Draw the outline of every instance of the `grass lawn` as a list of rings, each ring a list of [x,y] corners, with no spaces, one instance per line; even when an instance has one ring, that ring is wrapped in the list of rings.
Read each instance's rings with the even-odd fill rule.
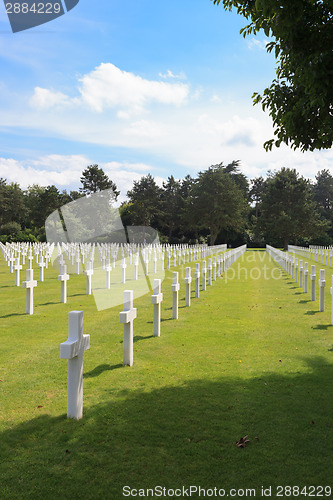
[[[133,488],[153,488],[158,485],[172,489],[196,485],[205,488],[255,488],[259,498],[262,487],[272,486],[272,498],[277,486],[333,486],[333,328],[330,324],[331,298],[329,292],[332,270],[317,263],[317,278],[321,267],[326,269],[326,311],[318,313],[318,294],[314,303],[264,251],[247,251],[226,273],[195,300],[193,280],[191,308],[185,308],[184,285],[181,277],[179,321],[172,320],[171,271],[176,270],[185,275],[183,267],[171,268],[162,286],[163,292],[161,338],[152,337],[152,307],[149,294],[135,300],[138,316],[134,323],[134,364],[132,368],[122,366],[122,325],[118,323],[121,306],[97,312],[93,297],[85,295],[85,276],[72,275],[68,283],[68,304],[60,304],[60,286],[55,269],[46,270],[45,281],[35,288],[35,315],[25,315],[25,289],[14,287],[14,278],[0,255],[0,499],[122,499],[125,484]],[[67,339],[68,315],[70,310],[84,310],[84,334],[91,334],[91,347],[84,355],[84,418],[79,421],[68,420],[66,416],[67,394],[67,360],[60,360],[60,343]],[[234,444],[246,434],[250,440],[246,448],[239,448]]]

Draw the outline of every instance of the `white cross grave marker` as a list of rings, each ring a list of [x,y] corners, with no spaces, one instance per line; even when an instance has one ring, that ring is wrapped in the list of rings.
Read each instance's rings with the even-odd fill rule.
[[[212,260],[210,257],[208,260],[208,284],[209,286],[212,285]]]
[[[131,367],[133,364],[133,321],[137,316],[137,309],[133,307],[133,290],[125,290],[123,294],[124,307],[123,311],[119,313],[119,322],[123,324],[123,366],[127,365]]]
[[[190,307],[191,303],[191,284],[192,280],[191,273],[191,267],[186,267],[185,287],[185,305],[186,307]]]
[[[173,272],[173,285],[172,283],[171,288],[173,299],[173,306],[172,310],[173,314],[173,319],[178,319],[178,293],[180,289],[180,285],[178,281],[178,272]]]
[[[80,273],[80,256],[79,251],[76,255],[75,259],[76,267],[76,274],[79,275]]]
[[[67,274],[67,266],[65,265],[61,265],[60,268],[60,273],[58,277],[58,281],[61,281],[61,303],[67,303],[67,282],[69,279],[69,274]]]
[[[67,402],[67,417],[70,418],[78,419],[82,418],[83,410],[83,355],[84,351],[90,348],[90,335],[83,335],[83,311],[73,311],[69,313],[68,340],[60,345],[60,359],[68,359],[68,379]]]
[[[27,269],[26,272],[26,281],[23,282],[22,285],[23,288],[26,288],[26,313],[30,315],[34,314],[33,313],[33,288],[37,286],[37,281],[33,279],[33,269]]]
[[[111,259],[106,259],[105,272],[106,270],[106,288],[109,289],[111,288],[111,276],[112,266],[110,260]]]
[[[195,297],[198,298],[199,298],[200,292],[200,263],[196,263],[195,266]]]
[[[86,265],[86,269],[84,272],[84,273],[86,276],[86,293],[87,295],[91,295],[92,280],[93,270],[92,262],[90,261],[88,261]]]
[[[310,275],[311,283],[311,301],[315,301],[315,292],[316,278],[315,269],[315,265],[311,265],[311,277]]]
[[[206,276],[207,272],[206,265],[206,261],[203,261],[202,264],[202,290],[205,291],[206,289]]]
[[[319,311],[322,312],[324,311],[325,307],[325,288],[326,284],[325,277],[325,270],[323,269],[320,270],[319,289]]]
[[[120,281],[124,284],[126,281],[126,269],[127,267],[126,262],[124,257],[123,256],[121,265],[122,273],[122,281]]]
[[[163,295],[161,292],[161,280],[159,279],[154,279],[154,283],[153,290],[154,288],[154,293],[151,297],[151,302],[153,305],[153,336],[160,336],[160,331],[161,309],[161,303],[163,299]]]
[[[21,259],[17,258],[15,260],[14,271],[15,269],[15,286],[19,287],[20,285],[20,270],[22,269],[22,265],[20,265],[20,260]]]
[[[308,273],[309,275],[308,266],[308,262],[305,262],[304,265],[304,292],[307,293],[308,293]]]
[[[213,281],[216,281],[217,268],[216,257],[213,257]]]
[[[291,278],[294,279],[295,269],[295,256],[292,257],[291,266]]]
[[[31,248],[30,250],[27,258],[28,262],[28,269],[30,269],[31,271],[32,267],[33,257],[31,252]]]
[[[41,254],[40,256],[40,260],[38,264],[39,270],[39,281],[42,282],[44,281],[44,269],[45,265],[44,258]]]
[[[303,288],[303,260],[300,260],[299,263],[299,287]]]
[[[139,256],[137,252],[134,256],[134,280],[138,280],[138,272],[139,260]]]

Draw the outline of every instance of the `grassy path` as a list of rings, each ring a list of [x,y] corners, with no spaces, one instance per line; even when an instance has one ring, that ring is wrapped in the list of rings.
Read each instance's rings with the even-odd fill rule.
[[[117,317],[121,307],[97,313],[92,297],[86,296],[83,276],[72,276],[68,286],[68,304],[59,304],[60,291],[55,272],[50,269],[45,283],[36,288],[36,315],[29,317],[25,315],[25,290],[15,288],[2,258],[0,264],[0,406],[0,446],[1,468],[0,498],[47,498],[122,499],[122,486],[145,488],[160,485],[170,488],[195,485],[205,488],[255,488],[259,498],[261,486],[294,485],[332,485],[333,447],[333,358],[333,329],[330,324],[330,287],[326,288],[326,312],[318,313],[318,302],[310,302],[309,297],[262,251],[247,251],[226,273],[196,299],[192,293],[191,308],[185,308],[184,288],[181,284],[179,321],[171,320],[171,272],[167,273],[163,287],[161,338],[152,338],[152,308],[149,295],[134,301],[139,313],[134,325],[134,368],[122,367],[122,328]],[[91,349],[84,355],[84,417],[79,423],[65,419],[67,362],[59,359],[59,344],[67,338],[67,322],[68,310],[84,309],[84,333],[91,334]],[[248,434],[250,442],[245,449],[236,448],[235,441]]]

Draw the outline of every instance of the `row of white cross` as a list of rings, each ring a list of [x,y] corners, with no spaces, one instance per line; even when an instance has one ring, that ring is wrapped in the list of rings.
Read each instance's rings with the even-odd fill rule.
[[[309,273],[308,262],[305,262],[303,267],[303,260],[299,259],[294,255],[289,255],[271,246],[266,245],[266,250],[272,257],[291,277],[300,288],[303,288],[305,293],[308,293],[309,289],[309,277],[310,279],[310,295],[311,301],[316,301],[316,266],[311,264],[310,276]],[[325,289],[326,285],[325,274],[325,269],[320,269],[320,274],[318,282],[319,286],[319,312],[323,312],[325,309]],[[331,324],[333,326],[333,274],[332,277],[332,286],[330,290],[332,297]]]
[[[60,357],[68,360],[68,381],[67,404],[67,418],[81,419],[83,411],[83,354],[90,346],[90,335],[83,335],[83,311],[71,311],[69,315],[69,327],[68,340],[60,345]],[[123,310],[119,314],[119,321],[123,326],[123,365],[133,366],[133,323],[137,315],[137,309],[133,307],[133,290],[125,290],[123,294]],[[207,272],[208,268],[208,286],[218,277],[238,258],[247,250],[245,245],[229,252],[223,269],[214,265],[214,259],[209,259],[207,268],[205,260],[202,264],[202,270],[197,262],[195,268],[195,297],[199,297],[200,289],[200,279],[202,275],[202,290],[206,290]],[[163,300],[163,294],[161,290],[161,279],[155,279],[151,299],[153,307],[153,336],[159,337],[161,333],[160,329],[161,319],[161,304]],[[172,318],[178,320],[178,297],[180,286],[178,272],[173,272],[173,281],[171,287],[173,299]],[[188,308],[191,303],[191,267],[187,267],[185,280],[185,304]]]
[[[26,279],[22,285],[26,290],[26,314],[33,314],[33,288],[37,286],[37,282],[34,278],[32,264],[35,258],[39,268],[39,281],[44,282],[44,270],[52,259],[52,252],[58,250],[57,261],[60,269],[58,279],[61,283],[60,299],[62,303],[67,303],[67,283],[69,276],[63,255],[67,255],[70,265],[74,264],[75,256],[76,274],[80,274],[81,255],[83,264],[86,258],[86,269],[84,273],[86,277],[86,293],[91,296],[92,290],[92,277],[94,273],[95,244],[64,244],[55,246],[44,243],[31,245],[24,243],[14,243],[3,245],[1,242],[0,246],[12,274],[15,272],[15,286],[20,287],[20,273],[22,269],[21,260],[24,265],[27,258],[28,266]],[[196,245],[192,247],[188,245],[148,245],[144,247],[140,245],[96,244],[100,256],[102,267],[106,274],[105,289],[111,289],[111,272],[116,264],[116,260],[119,250],[121,254],[121,283],[126,283],[126,254],[129,261],[134,267],[134,280],[138,281],[140,251],[142,255],[144,276],[149,275],[149,263],[152,259],[154,263],[154,275],[157,271],[157,259],[161,260],[161,270],[164,271],[164,251],[167,255],[167,265],[169,270],[171,258],[173,257],[173,265],[176,266],[178,256],[178,263],[192,262],[193,258],[199,258],[226,250],[226,245],[221,245],[210,247],[203,245]],[[219,255],[212,260],[220,259]],[[113,258],[113,265],[111,260],[108,256]]]
[[[216,279],[216,270],[221,268],[223,270],[227,268],[240,251],[239,249],[234,249],[227,252],[208,259],[208,281],[210,285],[213,278]],[[32,262],[33,258],[31,255],[29,258],[29,266],[26,272],[26,280],[21,284],[26,290],[26,314],[33,314],[33,289],[37,286],[37,282],[33,276]],[[67,282],[70,277],[67,271],[67,266],[64,262],[62,253],[59,257],[59,265],[60,269],[58,279],[61,284],[61,288],[60,299],[61,303],[67,303]],[[87,261],[84,273],[86,277],[86,294],[91,296],[92,290],[92,277],[94,273],[93,265],[93,261]],[[111,271],[112,269],[109,258],[105,263],[106,281],[106,288],[111,289]],[[18,257],[12,271],[15,272],[15,286],[20,286],[20,273],[22,266],[19,262]],[[39,266],[40,268],[39,277],[39,281],[44,281],[44,268],[46,265],[41,255]],[[124,257],[121,264],[122,275],[121,282],[126,284],[126,270],[127,266]],[[134,280],[138,280],[138,256],[134,256]],[[207,275],[206,260],[203,263],[203,276]],[[148,260],[145,263],[145,275],[148,276]],[[205,290],[206,283],[204,279],[203,285]],[[154,274],[156,271],[156,266],[154,266]],[[162,269],[165,267],[163,263]]]
[[[316,261],[330,267],[333,267],[333,247],[326,247],[310,246],[310,248],[290,245],[288,247],[288,252],[295,253],[301,255],[306,258]]]

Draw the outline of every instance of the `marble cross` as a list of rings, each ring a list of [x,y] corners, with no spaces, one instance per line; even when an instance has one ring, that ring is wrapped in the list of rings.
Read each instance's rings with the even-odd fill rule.
[[[60,273],[58,277],[58,281],[61,281],[61,303],[67,303],[67,282],[69,279],[69,274],[67,274],[67,266],[65,265],[61,265],[60,268]]]
[[[22,285],[23,288],[26,288],[26,313],[30,315],[34,314],[33,313],[33,288],[37,286],[37,281],[33,279],[33,269],[27,269],[26,272],[26,281],[23,282]]]
[[[173,299],[172,316],[173,319],[178,319],[178,296],[180,288],[180,285],[178,281],[178,272],[173,272],[173,282],[171,286],[172,295]]]
[[[72,418],[77,420],[82,418],[83,410],[83,353],[90,348],[90,335],[83,335],[83,311],[73,311],[69,313],[68,341],[63,342],[60,346],[60,359],[68,359],[68,378],[67,401],[67,417]]]
[[[123,365],[133,366],[133,322],[137,315],[137,309],[133,307],[133,290],[125,290],[123,294],[123,299],[124,303],[123,307],[123,311],[119,313],[119,322],[123,324]]]
[[[154,279],[154,283],[153,287],[154,293],[151,297],[151,302],[153,305],[153,336],[160,336],[161,309],[161,303],[163,300],[163,295],[161,292],[161,280],[159,279]]]

